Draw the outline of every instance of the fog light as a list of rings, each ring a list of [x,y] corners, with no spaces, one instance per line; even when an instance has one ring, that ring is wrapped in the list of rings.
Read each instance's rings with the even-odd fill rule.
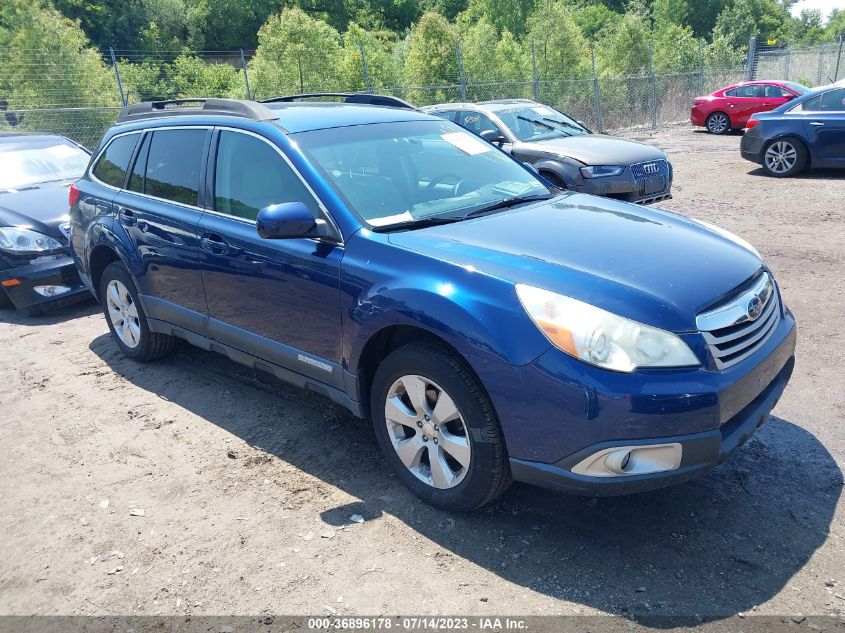
[[[66,286],[58,285],[46,285],[42,286],[35,286],[34,291],[40,295],[46,297],[54,297],[68,292],[72,289]]]
[[[595,477],[615,477],[647,474],[674,470],[680,467],[682,452],[682,446],[678,443],[614,447],[601,450],[584,459],[571,469],[573,473]]]

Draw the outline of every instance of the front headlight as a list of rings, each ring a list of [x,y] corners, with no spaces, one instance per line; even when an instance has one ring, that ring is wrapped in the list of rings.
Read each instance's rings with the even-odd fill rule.
[[[517,284],[516,290],[521,303],[533,321],[550,341],[561,350],[585,362],[608,369],[623,372],[631,372],[638,368],[699,366],[699,361],[687,345],[675,334],[619,316],[578,300],[535,287]]]
[[[586,178],[596,178],[613,176],[617,176],[622,174],[625,168],[624,166],[587,166],[580,169],[581,174]]]
[[[56,240],[50,237],[27,228],[9,227],[0,227],[0,249],[8,252],[17,253],[32,253],[50,251],[62,249],[63,245]]]

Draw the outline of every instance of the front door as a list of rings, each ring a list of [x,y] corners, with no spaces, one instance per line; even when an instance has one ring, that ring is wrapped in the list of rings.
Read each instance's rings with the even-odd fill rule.
[[[339,365],[341,341],[339,270],[344,247],[336,243],[309,238],[265,240],[258,236],[255,223],[258,212],[262,207],[285,202],[303,202],[317,217],[326,215],[314,196],[275,145],[260,136],[242,131],[220,129],[213,135],[210,166],[213,179],[209,208],[200,221],[198,230],[202,256],[202,273],[210,318],[209,331],[214,338],[230,346],[338,387],[342,379]]]

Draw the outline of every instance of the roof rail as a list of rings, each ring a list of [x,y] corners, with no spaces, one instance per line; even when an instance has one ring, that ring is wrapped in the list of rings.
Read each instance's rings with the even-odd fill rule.
[[[260,121],[273,120],[278,118],[278,114],[266,106],[253,101],[228,99],[208,98],[190,98],[144,102],[125,106],[118,117],[117,122],[122,123],[154,118],[169,117],[179,115],[194,115],[198,114],[235,116]]]
[[[284,103],[329,97],[339,97],[344,98],[344,103],[362,104],[391,107],[416,110],[417,108],[411,104],[399,98],[387,95],[383,95],[366,93],[342,92],[324,92],[322,93],[308,93],[274,97],[269,99],[262,100],[261,103]]]

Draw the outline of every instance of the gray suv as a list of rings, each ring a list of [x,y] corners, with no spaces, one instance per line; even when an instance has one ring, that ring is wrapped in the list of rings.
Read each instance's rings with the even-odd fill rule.
[[[671,198],[672,168],[667,156],[663,151],[649,145],[608,135],[594,134],[583,124],[548,106],[524,99],[508,99],[475,103],[449,103],[430,106],[425,111],[455,122],[498,146],[518,159],[533,166],[548,180],[560,188],[645,204]]]

